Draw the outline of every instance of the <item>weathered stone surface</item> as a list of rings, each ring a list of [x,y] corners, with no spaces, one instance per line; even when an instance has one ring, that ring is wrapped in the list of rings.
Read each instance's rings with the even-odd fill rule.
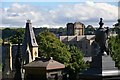
[[[115,68],[115,63],[110,56],[98,56],[100,55],[96,56],[92,58],[92,62],[91,66],[92,68],[96,68],[109,69],[115,69],[116,67]]]
[[[109,80],[113,79],[111,80],[115,79],[113,80],[120,79],[120,70],[117,70],[119,69],[115,67],[115,63],[110,56],[101,56],[97,55],[97,56],[92,57],[92,62],[90,66],[91,67],[83,71],[79,74],[80,79],[88,79],[92,80],[95,79],[100,80],[104,79],[107,80],[105,79]]]

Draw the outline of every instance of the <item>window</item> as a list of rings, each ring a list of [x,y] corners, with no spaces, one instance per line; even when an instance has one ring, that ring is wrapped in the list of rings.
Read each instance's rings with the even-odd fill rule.
[[[37,52],[35,51],[34,55],[35,53],[35,56],[37,56]]]
[[[33,39],[34,44],[35,42],[35,40]]]

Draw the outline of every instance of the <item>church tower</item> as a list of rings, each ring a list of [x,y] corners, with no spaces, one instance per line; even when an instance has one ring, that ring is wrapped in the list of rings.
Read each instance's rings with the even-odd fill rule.
[[[79,22],[75,22],[74,25],[74,35],[80,36],[84,35],[84,33],[85,25],[83,23]]]
[[[35,36],[32,26],[32,24],[30,20],[27,20],[25,31],[25,33],[23,43],[23,54],[24,64],[26,64],[32,62],[34,60],[35,60],[36,57],[38,57],[38,46]]]
[[[67,25],[67,35],[70,36],[80,36],[84,35],[85,25],[83,23],[79,22],[74,22],[76,23],[67,23],[66,27]]]
[[[73,36],[74,34],[74,24],[72,23],[67,23],[66,27],[67,25],[67,35],[69,36]]]

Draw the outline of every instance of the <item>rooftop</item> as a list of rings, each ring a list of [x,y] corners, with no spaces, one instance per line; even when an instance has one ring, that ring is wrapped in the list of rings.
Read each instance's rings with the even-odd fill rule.
[[[65,68],[65,65],[60,63],[56,61],[51,58],[51,59],[40,58],[36,58],[36,60],[32,62],[25,65],[24,64],[24,68],[29,68],[27,67],[32,68],[46,68],[46,70],[50,70],[59,69]]]

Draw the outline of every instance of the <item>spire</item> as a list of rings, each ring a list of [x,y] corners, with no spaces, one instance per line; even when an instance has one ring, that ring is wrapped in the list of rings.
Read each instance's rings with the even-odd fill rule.
[[[38,45],[36,41],[35,35],[33,30],[31,20],[27,20],[26,26],[24,39],[25,43],[24,44],[28,43],[29,45],[33,47],[36,46],[37,48]]]
[[[38,46],[35,36],[32,26],[31,20],[27,20],[26,25],[24,38],[23,43],[23,47],[22,52],[23,50],[23,56],[24,60],[28,60],[25,58],[28,57],[29,61],[28,59],[29,62],[28,63],[36,59],[34,58],[37,57],[38,57]],[[29,46],[29,51],[28,49]],[[26,52],[27,51],[29,52]],[[28,54],[30,55],[27,55]]]

